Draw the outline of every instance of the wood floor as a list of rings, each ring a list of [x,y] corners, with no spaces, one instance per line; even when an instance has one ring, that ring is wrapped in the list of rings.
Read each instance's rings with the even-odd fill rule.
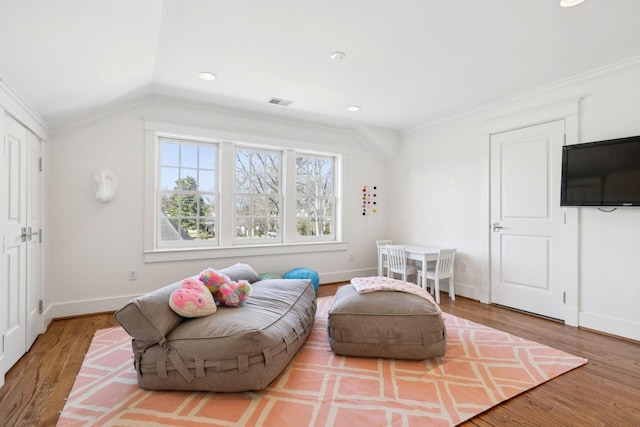
[[[502,308],[459,297],[451,302],[446,294],[441,293],[441,306],[444,311],[480,323],[587,358],[587,364],[493,408],[462,425],[464,426],[640,426],[640,343],[607,336]],[[77,318],[56,320],[51,323],[46,333],[39,337],[29,352],[7,373],[4,386],[0,391],[0,420],[4,426],[55,426],[59,416],[95,330],[117,325],[112,315],[108,313]],[[321,285],[318,296],[333,295],[338,285]]]

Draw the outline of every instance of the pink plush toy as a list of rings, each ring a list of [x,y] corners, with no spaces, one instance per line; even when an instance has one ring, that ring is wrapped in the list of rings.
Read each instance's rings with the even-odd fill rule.
[[[172,310],[184,317],[200,317],[209,315],[215,313],[217,309],[213,296],[202,282],[196,279],[190,278],[186,278],[183,282],[181,287],[172,292],[170,296],[169,303]]]
[[[239,280],[241,281],[224,283],[219,286],[216,295],[216,297],[220,304],[225,306],[236,307],[242,305],[249,295],[250,295],[252,288],[248,281],[244,280]]]
[[[200,273],[199,280],[206,285],[210,292],[215,295],[218,291],[218,287],[222,284],[231,282],[231,279],[227,276],[211,268],[208,268]]]
[[[252,289],[250,283],[244,279],[237,282],[232,281],[228,276],[217,271],[212,268],[208,268],[200,273],[199,280],[204,283],[219,304],[220,305],[234,307],[242,305],[250,294]]]

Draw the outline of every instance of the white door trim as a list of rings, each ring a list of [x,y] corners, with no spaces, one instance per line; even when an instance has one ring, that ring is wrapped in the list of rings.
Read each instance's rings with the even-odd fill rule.
[[[538,124],[563,119],[565,120],[566,144],[574,144],[579,142],[579,116],[580,98],[570,98],[532,108],[520,110],[515,113],[496,117],[485,122],[482,127],[481,142],[485,146],[486,159],[482,168],[481,194],[482,198],[482,221],[486,226],[486,230],[483,236],[486,255],[481,267],[481,283],[480,302],[490,303],[491,269],[490,196],[491,135]],[[566,301],[564,309],[565,325],[578,326],[579,302],[578,238],[579,216],[578,209],[564,208],[567,220],[566,229],[566,248],[565,271]]]

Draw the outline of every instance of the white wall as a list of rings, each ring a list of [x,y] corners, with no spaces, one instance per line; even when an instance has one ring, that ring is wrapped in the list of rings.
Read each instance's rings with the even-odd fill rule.
[[[489,288],[489,193],[489,147],[485,132],[487,123],[508,115],[537,108],[566,99],[580,97],[579,142],[640,134],[640,99],[633,95],[640,91],[640,61],[636,60],[524,94],[480,110],[405,133],[399,148],[385,143],[394,138],[381,131],[351,130],[259,117],[152,98],[120,110],[104,114],[52,133],[47,186],[47,226],[45,319],[120,308],[129,298],[180,279],[209,266],[223,267],[237,261],[247,261],[260,272],[282,273],[295,266],[305,266],[319,270],[323,284],[374,273],[376,264],[374,240],[382,238],[458,248],[456,292],[472,298],[483,299]],[[277,255],[199,261],[144,264],[143,257],[143,201],[144,153],[143,116],[175,120],[245,133],[305,141],[327,148],[324,144],[348,146],[345,195],[345,240],[349,243],[346,251],[315,254]],[[635,255],[640,252],[640,209],[630,208],[604,213],[592,208],[578,208],[572,212],[578,223],[579,325],[640,340],[640,288],[637,284],[640,268]],[[105,205],[92,198],[88,178],[96,168],[110,168],[118,174],[119,190],[114,202]],[[363,184],[379,186],[379,214],[363,217],[360,208],[361,189]],[[126,275],[130,268],[138,268],[139,280],[130,282]]]
[[[401,206],[403,209],[389,209],[389,233],[394,240],[457,247],[459,252],[456,262],[456,292],[477,299],[489,292],[489,234],[488,213],[489,149],[487,137],[482,137],[488,123],[519,112],[523,115],[562,100],[580,97],[579,124],[579,143],[640,134],[640,97],[640,59],[623,64],[537,90],[486,108],[406,133],[403,137],[399,156],[389,165],[389,169],[403,172],[389,175],[389,188],[399,190],[390,192],[388,206]],[[570,208],[577,209],[578,237],[579,325],[613,334],[640,340],[640,287],[637,282],[640,275],[640,208],[622,208],[610,213],[604,213],[594,208]],[[468,271],[460,271],[464,262]]]
[[[367,148],[360,134],[351,130],[255,116],[154,98],[149,98],[134,105],[97,116],[82,123],[52,132],[49,179],[47,183],[48,211],[50,228],[47,232],[47,285],[45,303],[47,319],[71,315],[118,309],[132,297],[152,290],[197,273],[207,267],[221,268],[239,261],[249,262],[258,272],[282,274],[294,267],[308,267],[319,271],[322,283],[346,280],[354,276],[373,274],[376,264],[375,238],[386,237],[385,188],[385,171],[378,155]],[[344,202],[344,239],[348,243],[346,251],[217,259],[197,261],[143,263],[144,138],[142,117],[150,117],[256,135],[299,141],[329,152],[332,146],[346,148]],[[114,170],[118,179],[118,193],[109,205],[97,201],[91,192],[89,179],[93,171],[99,167]],[[380,213],[365,217],[361,213],[361,190],[363,184],[380,186]],[[139,280],[128,281],[129,268],[138,269]]]

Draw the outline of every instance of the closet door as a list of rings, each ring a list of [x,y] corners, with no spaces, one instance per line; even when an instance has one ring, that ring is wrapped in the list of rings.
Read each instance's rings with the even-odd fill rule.
[[[29,349],[43,328],[40,301],[42,296],[41,281],[41,245],[40,240],[41,208],[40,139],[10,116],[3,114],[0,133],[3,137],[0,159],[0,222],[2,234],[2,250],[0,260],[0,333],[2,333],[2,350],[0,354],[0,384],[2,386],[4,375]]]
[[[28,351],[37,337],[44,329],[41,302],[43,293],[41,288],[42,284],[41,274],[42,268],[42,245],[40,235],[42,226],[41,221],[42,176],[40,163],[41,159],[41,140],[29,131],[27,131],[26,155],[27,159],[27,178],[26,211],[27,216],[26,261],[26,350]]]
[[[2,360],[0,364],[0,373],[4,374],[27,350],[26,339],[26,306],[27,260],[27,244],[22,237],[22,230],[27,227],[27,130],[19,123],[10,116],[5,115],[3,119],[5,124],[3,166],[3,174],[1,182],[5,199],[2,203],[2,220],[4,227],[2,261],[4,273],[2,280],[2,318],[1,323],[3,335],[3,349]]]

